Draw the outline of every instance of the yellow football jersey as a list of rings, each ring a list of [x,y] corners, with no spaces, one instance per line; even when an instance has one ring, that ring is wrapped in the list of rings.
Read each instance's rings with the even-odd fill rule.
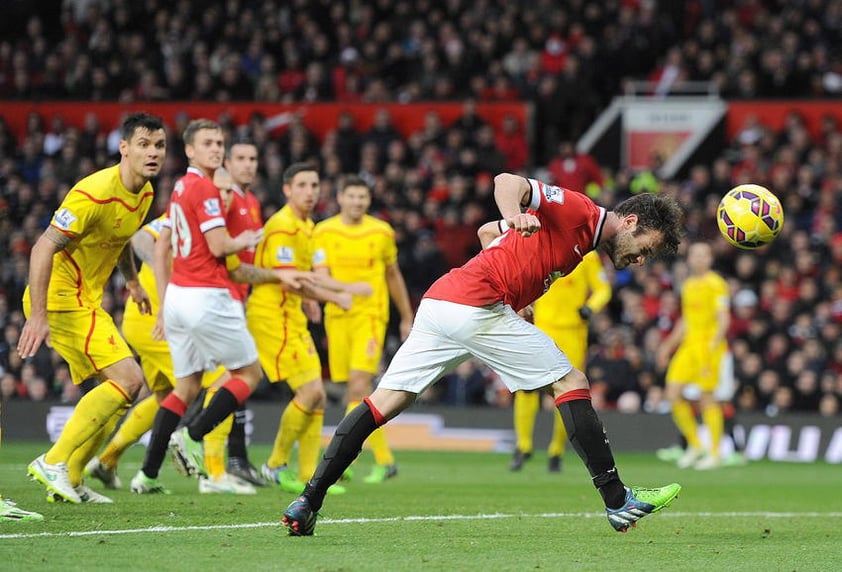
[[[690,343],[698,341],[708,342],[716,332],[718,313],[728,307],[729,301],[728,287],[726,281],[714,272],[710,271],[699,277],[689,277],[683,284],[681,292],[681,307],[685,330],[683,343]]]
[[[288,268],[307,271],[312,269],[314,224],[312,220],[300,220],[287,205],[268,219],[264,227],[262,240],[255,252],[255,266],[272,269]],[[282,318],[288,327],[307,327],[307,319],[302,309],[302,299],[299,295],[283,290],[279,284],[256,284],[253,288],[248,300],[249,312],[259,311],[275,323]]]
[[[397,249],[394,236],[394,231],[389,224],[370,215],[365,215],[359,225],[348,225],[342,222],[340,214],[325,220],[316,225],[314,235],[315,248],[313,267],[328,267],[332,277],[343,282],[366,282],[372,286],[373,294],[369,297],[354,297],[353,305],[349,313],[368,313],[387,320],[389,311],[389,293],[385,275],[386,267],[397,261]],[[325,315],[337,315],[346,313],[332,302],[325,305]]]
[[[611,286],[607,280],[601,259],[596,252],[592,251],[585,255],[580,265],[569,274],[555,280],[547,291],[534,304],[534,321],[537,328],[572,326],[581,325],[583,321],[578,312],[579,308],[586,305],[594,312],[598,312],[607,304],[611,297]]]
[[[153,187],[149,182],[136,194],[126,189],[122,183],[119,174],[119,166],[114,166],[96,172],[80,181],[68,192],[52,219],[50,226],[74,239],[65,249],[54,256],[47,301],[47,310],[69,310],[84,307],[100,307],[104,286],[114,270],[120,254],[133,235],[141,226],[154,199]],[[24,295],[25,305],[30,305],[28,287]]]

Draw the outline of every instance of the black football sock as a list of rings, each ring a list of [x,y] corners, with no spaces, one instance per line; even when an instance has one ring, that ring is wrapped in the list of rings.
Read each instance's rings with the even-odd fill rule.
[[[201,414],[192,421],[188,427],[188,433],[191,439],[195,441],[202,441],[205,435],[213,429],[230,415],[238,409],[238,402],[233,393],[224,386],[217,390],[207,407],[203,410]]]
[[[228,437],[228,452],[229,458],[238,458],[248,461],[245,433],[246,415],[245,404],[241,404],[235,413],[231,430]]]
[[[594,484],[603,498],[606,508],[620,508],[624,503],[626,490],[619,477],[609,443],[602,424],[592,406],[587,390],[573,390],[586,392],[588,397],[574,397],[557,403],[571,444],[585,464],[591,476]],[[558,399],[564,398],[567,394]]]
[[[171,409],[168,405],[169,398],[165,398],[155,417],[151,436],[142,468],[143,473],[149,478],[156,479],[167,452],[171,435],[176,429],[181,419],[182,415],[172,409],[180,409],[177,405]]]
[[[309,499],[312,510],[317,512],[321,507],[328,488],[337,481],[359,454],[363,444],[368,437],[378,426],[374,416],[367,403],[363,402],[346,415],[339,424],[312,478],[307,484],[304,494]]]

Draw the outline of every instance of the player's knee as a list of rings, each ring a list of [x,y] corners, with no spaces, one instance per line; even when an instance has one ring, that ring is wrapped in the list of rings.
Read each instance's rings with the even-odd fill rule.
[[[556,381],[552,385],[552,393],[555,398],[569,391],[580,389],[589,389],[589,383],[587,378],[583,372],[576,368],[573,368],[567,375]]]
[[[326,401],[326,395],[323,383],[319,380],[307,383],[299,387],[296,393],[296,399],[303,405],[311,409],[316,408],[324,408]]]

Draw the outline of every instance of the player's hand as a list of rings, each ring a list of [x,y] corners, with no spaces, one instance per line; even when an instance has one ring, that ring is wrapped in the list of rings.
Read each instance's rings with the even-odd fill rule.
[[[518,311],[518,315],[526,321],[530,323],[534,323],[534,308],[532,304],[531,304]]]
[[[25,323],[23,327],[18,341],[17,350],[20,357],[24,359],[32,357],[36,354],[42,343],[46,343],[51,348],[49,326],[46,313],[42,315],[32,315]]]
[[[151,306],[151,300],[148,294],[142,286],[137,281],[129,281],[126,285],[133,302],[137,304],[139,310],[142,315],[151,315],[152,311]]]
[[[152,336],[154,340],[159,341],[164,341],[166,338],[164,324],[163,307],[161,307],[158,312],[156,316],[156,321],[152,331]]]
[[[541,226],[540,222],[535,215],[528,213],[521,213],[511,217],[507,218],[506,222],[509,228],[513,229],[525,238],[530,236],[539,230]]]
[[[234,238],[239,247],[237,250],[250,249],[256,246],[261,242],[263,233],[262,229],[257,230],[245,230]]]
[[[373,293],[373,288],[369,283],[365,282],[355,282],[347,284],[344,290],[350,294],[362,297],[370,297]]]
[[[412,319],[402,319],[399,324],[400,338],[402,342],[406,340],[410,333],[412,327],[413,321]]]
[[[284,288],[293,292],[300,293],[305,282],[313,284],[315,276],[312,272],[300,271],[289,269],[276,269],[272,271],[278,277],[279,281]]]
[[[667,366],[668,366],[670,354],[664,347],[660,347],[656,350],[655,359],[655,363],[657,368],[661,371],[666,370]]]
[[[312,299],[304,299],[302,303],[302,308],[309,321],[313,323],[320,323],[322,319],[322,311],[321,307],[317,301]]]
[[[351,294],[347,292],[340,292],[336,293],[335,300],[332,302],[341,308],[346,311],[350,310],[353,303],[353,299]]]

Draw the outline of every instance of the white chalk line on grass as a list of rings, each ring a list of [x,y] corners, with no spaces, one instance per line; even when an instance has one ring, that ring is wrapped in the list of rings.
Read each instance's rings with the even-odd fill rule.
[[[279,522],[260,522],[254,523],[190,526],[158,526],[130,529],[56,532],[0,534],[0,540],[54,537],[82,537],[89,536],[179,532],[248,529],[282,526]],[[420,521],[426,522],[439,521],[512,519],[513,518],[605,518],[605,513],[562,513],[518,514],[438,515],[422,515],[399,517],[333,519],[329,518],[319,519],[319,525],[350,524],[365,524]],[[681,518],[695,517],[710,518],[732,518],[736,517],[755,518],[842,518],[842,512],[669,512],[658,517]]]

